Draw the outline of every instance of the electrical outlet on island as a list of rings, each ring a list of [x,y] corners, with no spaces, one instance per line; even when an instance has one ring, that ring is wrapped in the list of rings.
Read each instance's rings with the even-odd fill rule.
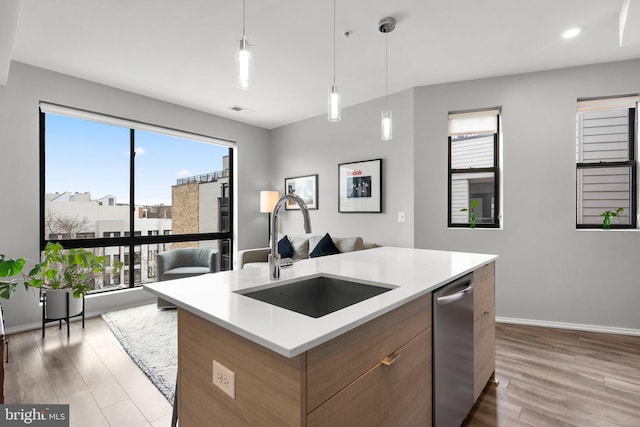
[[[235,373],[219,363],[213,359],[213,384],[235,400]]]

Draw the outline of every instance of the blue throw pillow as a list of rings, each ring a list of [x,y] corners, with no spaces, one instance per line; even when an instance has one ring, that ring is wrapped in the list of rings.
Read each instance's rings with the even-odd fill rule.
[[[281,256],[283,258],[292,258],[294,254],[294,252],[293,247],[292,247],[287,235],[286,234],[283,238],[278,241],[278,252]]]
[[[323,256],[330,255],[339,254],[340,252],[333,242],[331,236],[327,232],[309,255],[310,258]]]

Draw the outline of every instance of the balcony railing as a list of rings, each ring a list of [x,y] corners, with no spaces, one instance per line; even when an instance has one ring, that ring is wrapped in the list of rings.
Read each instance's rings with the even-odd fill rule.
[[[181,185],[191,183],[203,183],[216,182],[220,179],[224,177],[228,177],[228,171],[226,170],[224,171],[218,171],[206,174],[199,175],[181,178],[177,178],[177,185]]]

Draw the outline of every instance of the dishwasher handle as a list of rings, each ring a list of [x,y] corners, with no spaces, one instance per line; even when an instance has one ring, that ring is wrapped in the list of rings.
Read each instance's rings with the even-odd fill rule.
[[[473,282],[470,280],[468,286],[454,293],[448,295],[437,297],[436,300],[439,305],[443,305],[447,304],[452,303],[459,300],[469,293],[473,290]]]

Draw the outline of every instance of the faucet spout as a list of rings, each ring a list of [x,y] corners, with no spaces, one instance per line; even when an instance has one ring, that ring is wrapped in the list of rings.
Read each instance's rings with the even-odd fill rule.
[[[311,233],[311,226],[309,214],[306,204],[300,197],[292,193],[283,195],[274,206],[271,221],[271,228],[272,232],[270,244],[270,253],[268,258],[269,270],[269,276],[273,279],[280,279],[280,265],[281,257],[278,251],[277,241],[278,237],[278,218],[280,210],[283,204],[288,201],[294,201],[299,205],[303,216],[305,233]]]

